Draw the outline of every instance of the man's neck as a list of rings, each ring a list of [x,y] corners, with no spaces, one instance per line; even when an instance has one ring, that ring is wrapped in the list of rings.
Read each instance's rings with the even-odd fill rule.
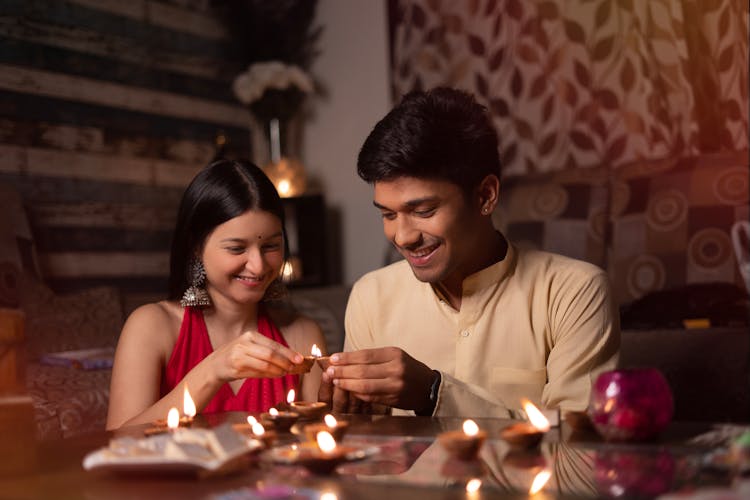
[[[493,231],[491,238],[487,238],[486,242],[476,245],[477,251],[476,259],[471,262],[471,264],[462,270],[458,270],[450,276],[443,280],[432,284],[437,293],[456,310],[460,311],[461,307],[463,290],[463,283],[466,278],[504,259],[507,253],[507,242],[501,233],[497,231]],[[483,253],[481,249],[487,249]]]

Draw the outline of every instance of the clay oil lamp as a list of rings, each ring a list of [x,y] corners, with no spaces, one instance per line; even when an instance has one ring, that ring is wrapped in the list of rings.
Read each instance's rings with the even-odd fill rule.
[[[291,410],[299,414],[301,418],[310,420],[318,418],[324,413],[327,408],[326,403],[322,402],[295,401],[295,392],[293,389],[288,392],[287,401]]]
[[[304,467],[314,474],[330,474],[338,465],[347,460],[347,454],[351,451],[351,448],[338,446],[332,435],[326,431],[321,431],[316,436],[317,447],[307,446],[299,447],[296,463]]]
[[[487,433],[479,429],[476,423],[469,419],[463,422],[463,429],[444,432],[438,435],[437,439],[450,456],[456,459],[467,461],[476,459],[481,448],[487,437]]]
[[[550,429],[550,425],[548,420],[534,404],[527,400],[523,400],[523,407],[530,422],[520,422],[507,427],[501,431],[500,436],[505,441],[514,449],[520,450],[533,448],[539,445],[544,436]]]
[[[311,352],[312,356],[314,357],[321,370],[324,371],[330,366],[330,356],[323,356],[321,350],[314,343]]]
[[[272,429],[266,430],[265,427],[253,416],[251,415],[247,417],[247,423],[241,423],[233,424],[233,429],[261,442],[264,446],[264,448],[270,448],[275,443],[277,436],[276,432]]]
[[[303,361],[300,365],[295,365],[289,373],[292,374],[299,374],[308,373],[311,369],[316,360],[321,357],[321,352],[317,345],[313,344],[310,355],[304,356]]]
[[[327,414],[324,418],[324,423],[315,423],[309,424],[304,427],[304,431],[308,441],[315,442],[318,433],[324,431],[329,432],[337,443],[341,442],[348,428],[348,422],[341,420],[337,420],[333,415]]]
[[[279,411],[275,408],[270,408],[269,411],[260,415],[261,422],[264,427],[271,428],[277,432],[288,432],[294,424],[300,417],[299,413],[292,411]]]
[[[153,423],[152,426],[145,429],[144,434],[148,436],[170,432],[174,432],[180,425],[180,417],[179,410],[173,406],[168,412],[167,418],[163,420],[158,420]]]
[[[169,431],[169,417],[173,409],[176,414],[177,423],[176,427],[191,427],[197,412],[195,404],[186,385],[185,384],[183,396],[183,414],[181,417],[177,408],[171,408],[166,419],[155,420],[150,428],[145,429],[144,434],[148,436],[149,435],[164,433]]]

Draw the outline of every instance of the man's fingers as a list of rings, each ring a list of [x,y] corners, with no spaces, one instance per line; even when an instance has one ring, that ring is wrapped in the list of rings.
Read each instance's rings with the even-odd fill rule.
[[[340,379],[336,378],[333,382],[336,387],[349,392],[367,401],[373,401],[372,397],[384,396],[392,394],[399,391],[399,382],[387,379]]]
[[[334,413],[351,413],[349,405],[349,393],[337,387],[333,387],[332,400],[331,408]]]
[[[400,351],[396,348],[392,347],[385,348],[365,349],[356,351],[344,352],[333,354],[330,358],[332,365],[338,365],[363,364],[373,364],[384,363],[399,355]]]

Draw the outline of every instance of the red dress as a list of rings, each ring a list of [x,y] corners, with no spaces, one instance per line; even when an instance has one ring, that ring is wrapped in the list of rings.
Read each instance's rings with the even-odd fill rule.
[[[287,374],[279,378],[246,378],[236,395],[229,384],[223,384],[201,413],[213,413],[226,411],[264,412],[281,402],[285,402],[287,393],[291,388],[296,388],[299,381],[298,375]],[[178,338],[166,368],[161,387],[161,398],[178,385],[189,371],[213,351],[201,308],[186,307]],[[283,336],[261,307],[258,312],[258,331],[263,335],[287,347],[288,345]]]

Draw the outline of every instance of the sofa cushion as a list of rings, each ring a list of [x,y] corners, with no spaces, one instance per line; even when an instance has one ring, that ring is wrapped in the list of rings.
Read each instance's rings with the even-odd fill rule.
[[[26,327],[27,353],[31,360],[45,353],[88,348],[115,346],[123,323],[123,316],[119,290],[112,287],[99,287],[64,295],[58,295],[32,277],[25,276],[22,280],[20,289],[21,307],[26,314]]]
[[[52,366],[29,362],[27,369],[28,391],[34,402],[38,439],[44,439],[73,436],[105,429],[108,405],[111,370],[82,370],[65,366]]]
[[[587,261],[603,267],[605,253],[604,238],[607,216],[607,172],[602,168],[561,171],[542,175],[504,180],[501,185],[500,202],[493,216],[494,223],[516,246],[540,249]]]
[[[734,254],[730,235],[732,227],[737,221],[748,219],[748,154],[745,152],[637,162],[625,166],[616,171],[613,185],[611,206],[612,236],[608,266],[615,293],[620,304],[628,303],[652,291],[673,288],[692,283],[723,282],[744,286]]]

